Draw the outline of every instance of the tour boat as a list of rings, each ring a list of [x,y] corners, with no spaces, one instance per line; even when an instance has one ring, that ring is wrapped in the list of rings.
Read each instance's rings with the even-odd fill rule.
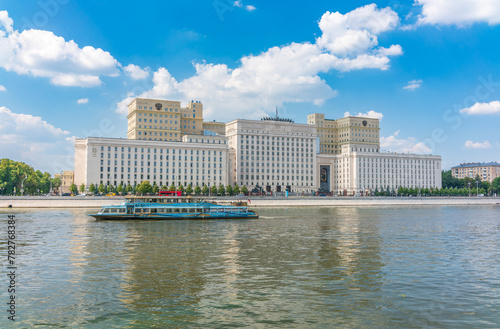
[[[96,214],[89,215],[99,220],[168,220],[191,219],[222,219],[245,218],[258,218],[258,214],[244,206],[226,206],[203,202],[185,203],[173,203],[127,202],[120,205],[105,206]]]

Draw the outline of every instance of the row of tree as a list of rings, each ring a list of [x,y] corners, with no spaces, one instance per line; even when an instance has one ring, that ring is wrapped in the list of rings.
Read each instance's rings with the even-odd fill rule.
[[[177,187],[173,184],[169,187],[164,185],[160,187],[155,182],[152,186],[148,181],[144,181],[140,184],[135,186],[121,184],[117,186],[100,184],[98,185],[92,183],[89,187],[89,192],[96,194],[110,194],[114,193],[123,195],[128,193],[145,195],[146,194],[158,194],[160,190],[175,191],[179,191],[184,195],[205,195],[222,196],[229,195],[227,196],[237,195],[241,193],[247,195],[249,192],[245,185],[240,188],[237,184],[233,186],[229,185],[225,186],[223,185],[208,187],[207,185],[199,186],[198,185],[194,187],[190,184],[186,187],[181,184]],[[74,195],[79,191],[84,193],[86,185],[82,184],[79,188],[73,184],[70,189]]]
[[[44,173],[38,170],[34,170],[34,168],[22,162],[18,162],[5,158],[0,160],[0,195],[21,195],[21,189],[23,189],[25,195],[28,194],[33,195],[49,193],[50,189],[57,190],[61,184],[61,178],[52,178],[50,174],[46,172]]]
[[[459,189],[461,190],[466,189],[468,194],[469,188],[472,189],[480,188],[479,194],[486,194],[490,195],[494,193],[500,194],[500,177],[495,178],[491,183],[487,181],[482,181],[481,177],[478,174],[475,178],[467,177],[460,179],[452,176],[451,170],[446,171],[442,171],[442,187],[449,189]]]

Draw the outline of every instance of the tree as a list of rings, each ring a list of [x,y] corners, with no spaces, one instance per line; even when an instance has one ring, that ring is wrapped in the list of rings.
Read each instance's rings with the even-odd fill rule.
[[[189,184],[186,189],[186,194],[188,195],[192,195],[193,191],[192,185],[190,184]]]
[[[78,189],[77,187],[73,182],[70,187],[70,190],[73,195],[77,194],[78,193]]]
[[[181,192],[181,195],[183,195],[185,190],[182,184],[180,184],[177,190]]]
[[[94,193],[96,192],[96,187],[92,182],[89,187],[89,192]]]
[[[201,193],[202,191],[203,195],[208,195],[209,191],[208,187],[205,185],[203,185]]]
[[[211,190],[211,194],[214,196],[217,195],[217,187],[214,185],[213,185],[210,190]]]
[[[52,186],[54,190],[55,188],[57,191],[62,184],[62,182],[60,178],[58,177],[52,179]]]
[[[220,184],[218,190],[219,191],[217,191],[220,196],[224,196],[225,194],[225,188],[223,184]]]
[[[176,187],[175,187],[174,183],[172,183],[168,190],[171,191],[176,191]]]
[[[233,192],[235,195],[239,195],[240,193],[240,189],[238,185],[239,184],[235,184],[234,189],[233,187]]]
[[[129,184],[127,184],[127,186],[125,190],[127,193],[132,192],[133,191],[133,187]]]
[[[109,185],[107,188],[108,188],[108,193],[114,193],[115,191],[115,187],[113,185]]]
[[[85,185],[83,182],[79,189],[81,194],[82,193],[85,191]]]
[[[226,194],[230,196],[234,195],[233,194],[233,189],[231,185],[229,183],[226,188]]]
[[[157,185],[155,181],[152,188],[152,194],[153,192],[156,196],[158,194],[160,189],[158,185]]]
[[[100,194],[104,194],[105,190],[105,188],[103,184],[104,183],[100,183],[99,187],[98,185],[98,190]]]
[[[499,192],[500,194],[500,177],[498,177],[493,180],[491,185],[493,192],[498,194]]]
[[[200,195],[202,191],[201,190],[200,186],[197,185],[194,189],[195,196],[196,195]]]
[[[446,170],[448,171],[442,171],[442,185],[444,188],[453,187],[459,187],[461,186],[460,181],[458,178],[452,176],[452,174],[451,170]]]
[[[123,187],[122,183],[120,183],[116,189],[116,191],[118,194],[122,194],[123,190],[124,190]]]
[[[241,193],[245,194],[243,195],[248,195],[249,192],[246,186],[247,185],[243,185],[243,187],[241,189]]]
[[[142,194],[143,195],[148,193],[152,193],[153,191],[153,186],[148,182],[150,181],[143,181],[142,183],[138,185],[136,189],[138,193]]]

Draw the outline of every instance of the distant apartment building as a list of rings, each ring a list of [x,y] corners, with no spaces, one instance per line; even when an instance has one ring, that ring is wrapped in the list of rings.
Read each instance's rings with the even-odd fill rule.
[[[465,163],[455,166],[451,168],[452,177],[462,179],[466,177],[475,178],[478,176],[480,177],[482,181],[487,181],[491,183],[494,179],[500,176],[500,163],[494,162],[490,162],[488,163]]]
[[[56,178],[60,178],[61,180],[60,193],[71,193],[70,188],[71,186],[74,182],[74,171],[63,171],[62,173],[53,175]]]
[[[215,120],[213,121],[203,122],[202,127],[203,131],[207,131],[215,133],[219,135],[225,135],[226,127],[226,123],[222,122],[216,122]]]

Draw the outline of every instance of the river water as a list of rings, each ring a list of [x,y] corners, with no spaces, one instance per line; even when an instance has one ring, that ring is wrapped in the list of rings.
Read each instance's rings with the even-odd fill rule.
[[[163,221],[97,221],[86,215],[96,210],[70,210],[58,209],[36,210],[0,209],[1,254],[3,273],[7,272],[7,214],[14,214],[16,221],[16,323],[7,319],[8,279],[5,274],[0,279],[1,328],[63,327],[84,328],[233,328],[237,327],[276,328],[500,328],[500,206],[472,207],[423,206],[412,207],[267,208],[257,210],[261,218],[257,220]]]

